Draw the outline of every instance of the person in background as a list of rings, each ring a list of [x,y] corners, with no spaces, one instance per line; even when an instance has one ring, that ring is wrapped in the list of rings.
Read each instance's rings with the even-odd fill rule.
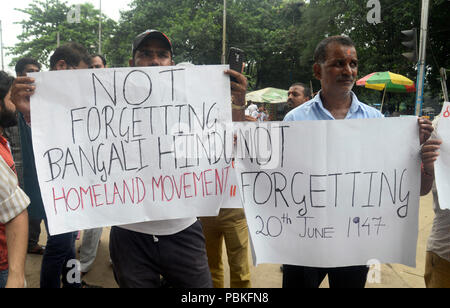
[[[257,120],[259,122],[263,122],[268,120],[268,117],[266,113],[265,114],[265,109],[263,105],[260,105],[258,109],[250,115]]]
[[[94,228],[96,229],[85,230],[83,233],[83,238],[82,243],[79,250],[80,264],[81,268],[80,270],[82,276],[86,275],[91,269],[94,263],[96,258],[101,237],[103,232],[103,228]],[[97,69],[102,69],[107,68],[107,60],[101,55],[97,54],[92,56],[91,60],[91,64],[90,68]]]
[[[226,252],[230,273],[230,288],[251,288],[251,279],[249,257],[250,245],[249,241],[248,228],[245,212],[243,208],[221,208],[217,217],[201,217],[200,219],[203,225],[203,232],[205,237],[208,262],[211,273],[214,288],[224,288],[223,244],[225,243]],[[245,120],[253,122],[258,121],[246,113],[249,111],[258,107],[252,103],[245,111]]]
[[[257,112],[258,111],[258,107],[254,102],[250,101],[248,106],[245,111],[245,115],[248,116],[252,116],[254,112]]]
[[[291,110],[296,108],[300,106],[308,101],[312,98],[311,94],[311,90],[304,84],[299,82],[291,85],[288,92],[288,100],[287,102],[288,106]]]
[[[91,64],[90,68],[95,69],[100,69],[107,68],[107,62],[103,55],[97,54],[95,55],[93,55],[91,60]]]
[[[23,167],[22,155],[19,124],[5,130],[5,134],[9,140],[16,167],[20,187],[24,190]],[[31,254],[43,255],[45,251],[45,247],[38,244],[41,232],[41,225],[42,219],[36,219],[29,215],[29,230],[28,253]],[[22,58],[16,63],[15,70],[17,77],[23,77],[30,73],[36,73],[41,71],[41,65],[37,60],[30,58]]]

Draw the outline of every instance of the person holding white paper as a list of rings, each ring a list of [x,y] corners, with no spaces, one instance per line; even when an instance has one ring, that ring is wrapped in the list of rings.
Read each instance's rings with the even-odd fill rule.
[[[435,177],[434,166],[442,140],[430,139],[422,148],[423,168],[430,183],[424,193],[428,193],[431,189],[432,184],[433,202],[433,208],[435,215],[431,232],[428,241],[426,253],[426,261],[424,279],[427,288],[450,288],[450,210],[441,208],[439,201],[437,186],[433,185]],[[439,120],[439,118],[432,123],[436,125]]]
[[[314,56],[315,63],[313,67],[314,75],[321,83],[321,91],[311,100],[288,113],[284,121],[325,120],[337,120],[382,118],[383,116],[379,111],[359,101],[352,89],[357,79],[358,71],[358,59],[355,45],[350,38],[343,36],[335,36],[324,39],[317,47]],[[365,287],[368,271],[367,265],[336,268],[318,268],[288,265],[283,265],[283,288],[318,288],[327,274],[329,278],[331,288],[361,288]],[[419,119],[420,133],[420,140],[422,145],[429,138],[433,129],[430,121],[423,119]]]
[[[160,286],[160,274],[164,277],[168,284],[176,288],[209,288],[213,286],[206,253],[205,240],[200,221],[195,217],[188,218],[148,222],[111,228],[110,243],[110,250],[115,278],[121,288],[152,288]],[[162,32],[155,30],[149,30],[138,35],[133,42],[133,57],[130,61],[130,67],[169,66],[174,65],[172,44],[169,38]],[[234,104],[233,119],[244,119],[246,78],[238,72],[226,71],[225,73],[234,76],[238,81],[231,84],[231,91]]]

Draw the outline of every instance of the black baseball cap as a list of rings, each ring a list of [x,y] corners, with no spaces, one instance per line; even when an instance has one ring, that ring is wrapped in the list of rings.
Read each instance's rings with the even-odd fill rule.
[[[163,41],[167,44],[172,55],[173,57],[173,48],[172,44],[170,40],[164,33],[157,30],[146,30],[146,31],[138,35],[134,40],[132,48],[133,57],[134,57],[138,49],[143,42],[148,39],[153,38],[159,39]]]

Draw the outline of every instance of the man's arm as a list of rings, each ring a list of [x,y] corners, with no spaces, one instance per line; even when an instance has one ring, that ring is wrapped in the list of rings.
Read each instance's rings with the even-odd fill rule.
[[[421,175],[421,197],[429,193],[432,187],[435,178],[434,173],[434,163],[439,155],[438,152],[442,143],[440,140],[430,139],[423,144],[421,151],[422,162]]]
[[[28,212],[25,210],[15,218],[6,224],[6,234],[8,254],[8,259],[9,273],[6,288],[25,288],[25,264],[27,252],[28,238]]]

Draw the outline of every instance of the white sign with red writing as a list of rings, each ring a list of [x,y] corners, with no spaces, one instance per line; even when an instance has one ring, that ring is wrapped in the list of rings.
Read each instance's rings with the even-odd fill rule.
[[[233,144],[232,131],[228,131],[225,124],[231,123],[231,99],[229,77],[224,74],[226,66],[196,66],[190,67],[165,67],[67,71],[32,74],[36,81],[37,90],[31,101],[33,143],[40,187],[51,234],[115,225],[121,225],[148,221],[217,215],[223,200],[230,195],[231,157]]]
[[[445,102],[441,113],[438,120],[435,124],[435,134],[442,142],[440,151],[440,155],[435,163],[435,172],[436,186],[438,194],[440,209],[450,209],[450,180],[449,176],[450,164],[450,102]]]
[[[420,182],[420,159],[419,130],[416,117],[402,118],[326,121],[272,122],[256,124],[238,124],[236,170],[252,241],[256,254],[256,263],[288,264],[318,267],[335,267],[365,265],[371,260],[377,260],[381,263],[398,263],[415,266],[418,229],[418,217]]]

